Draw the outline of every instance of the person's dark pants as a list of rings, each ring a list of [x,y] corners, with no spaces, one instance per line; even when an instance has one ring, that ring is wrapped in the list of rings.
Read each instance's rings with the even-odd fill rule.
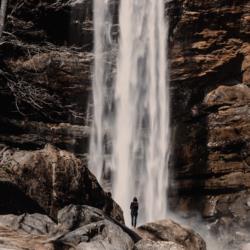
[[[131,223],[133,227],[136,227],[137,222],[137,218],[138,214],[136,213],[131,213]]]

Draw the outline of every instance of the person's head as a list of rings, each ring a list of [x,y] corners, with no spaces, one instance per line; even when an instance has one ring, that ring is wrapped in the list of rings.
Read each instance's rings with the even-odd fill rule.
[[[137,202],[137,198],[135,196],[133,199],[134,202]]]

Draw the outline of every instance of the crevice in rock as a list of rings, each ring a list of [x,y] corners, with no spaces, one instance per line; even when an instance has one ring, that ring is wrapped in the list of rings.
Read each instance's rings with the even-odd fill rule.
[[[16,186],[12,183],[5,181],[0,181],[0,195],[1,199],[0,208],[0,214],[11,214],[13,213],[18,215],[24,213],[38,213],[45,214],[45,212],[38,204],[38,203],[27,196]],[[6,166],[2,165],[1,167],[2,169]]]

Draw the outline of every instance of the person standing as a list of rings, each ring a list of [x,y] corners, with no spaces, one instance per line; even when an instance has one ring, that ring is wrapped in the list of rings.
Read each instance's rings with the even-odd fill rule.
[[[133,200],[130,205],[131,215],[131,223],[133,227],[136,227],[137,222],[138,212],[139,206],[138,201],[136,197],[134,197]]]

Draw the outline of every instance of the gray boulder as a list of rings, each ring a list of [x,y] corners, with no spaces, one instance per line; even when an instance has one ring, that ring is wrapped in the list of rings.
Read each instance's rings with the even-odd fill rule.
[[[1,215],[0,218],[0,226],[15,230],[17,230],[23,233],[27,233],[33,235],[46,235],[54,231],[56,225],[48,216],[36,213],[34,214],[23,214],[19,216],[13,215]]]
[[[67,244],[69,243],[78,249],[84,249],[117,250],[119,249],[124,250],[128,250],[133,248],[134,242],[128,233],[129,229],[125,232],[119,223],[108,217],[104,214],[101,210],[86,206],[82,206],[70,205],[59,211],[58,216],[58,230],[60,236],[57,241],[61,242],[63,244]],[[130,235],[135,235],[131,230]],[[63,236],[60,235],[60,232],[62,232]]]

